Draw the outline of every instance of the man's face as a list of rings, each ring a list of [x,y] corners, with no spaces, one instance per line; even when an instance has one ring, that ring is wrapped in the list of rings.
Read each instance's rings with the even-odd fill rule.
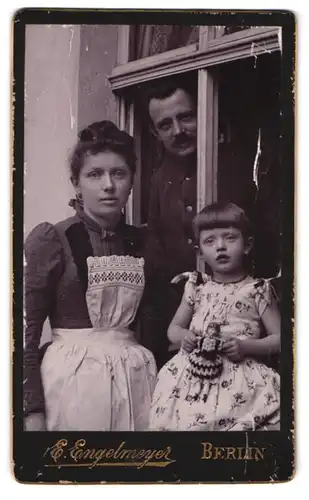
[[[162,99],[156,98],[151,99],[149,105],[149,113],[155,127],[156,132],[159,138],[163,143],[166,149],[173,154],[180,157],[185,157],[196,152],[197,144],[197,118],[196,105],[192,97],[184,89],[177,89],[172,95]]]

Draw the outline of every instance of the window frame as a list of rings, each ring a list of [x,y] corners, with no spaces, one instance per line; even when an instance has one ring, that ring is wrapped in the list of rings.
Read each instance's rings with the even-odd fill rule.
[[[121,57],[122,62],[113,69],[109,77],[112,90],[116,91],[151,80],[185,72],[203,69],[216,65],[250,57],[254,57],[266,52],[272,52],[280,49],[280,27],[254,27],[227,35],[223,35],[217,27],[200,26],[200,44],[191,44],[187,46],[165,52],[133,61],[129,61],[129,42],[130,38],[127,33],[123,35],[126,27],[120,26],[118,47],[123,46],[128,58]],[[122,40],[127,40],[126,44]]]
[[[136,137],[138,162],[134,185],[127,204],[126,213],[126,219],[129,224],[140,225],[141,185],[141,164],[139,127],[134,112],[134,103],[128,103],[122,92],[129,87],[156,79],[196,70],[198,75],[198,97],[197,178],[197,211],[207,204],[217,201],[218,187],[218,89],[216,79],[211,69],[215,66],[250,57],[257,57],[262,54],[281,50],[281,28],[276,26],[266,27],[253,27],[225,35],[223,33],[224,26],[199,26],[199,42],[183,47],[129,62],[130,39],[133,26],[118,26],[118,52],[117,65],[108,77],[112,90],[117,94],[118,110],[118,126]]]

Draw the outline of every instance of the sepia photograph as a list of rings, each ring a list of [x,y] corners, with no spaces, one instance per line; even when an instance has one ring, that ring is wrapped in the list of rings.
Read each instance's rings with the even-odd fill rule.
[[[14,392],[17,477],[28,480],[22,447],[22,439],[42,441],[33,470],[45,466],[44,473],[68,473],[71,464],[103,469],[122,460],[145,464],[177,462],[172,446],[179,430],[184,440],[199,439],[199,459],[266,461],[259,474],[270,477],[273,457],[267,458],[266,441],[278,438],[284,463],[282,477],[287,481],[292,462],[293,327],[293,119],[289,69],[293,68],[294,48],[291,37],[295,22],[292,13],[263,14],[235,16],[197,13],[186,19],[175,13],[157,13],[158,24],[142,24],[142,17],[134,19],[134,11],[109,13],[23,10],[15,19],[15,68],[16,88],[14,164],[21,192],[14,183],[14,212],[19,227],[14,266],[21,282],[14,291],[20,302],[15,314]],[[109,441],[89,445],[87,432]],[[128,443],[121,433],[133,430]],[[282,402],[282,383],[287,391]]]

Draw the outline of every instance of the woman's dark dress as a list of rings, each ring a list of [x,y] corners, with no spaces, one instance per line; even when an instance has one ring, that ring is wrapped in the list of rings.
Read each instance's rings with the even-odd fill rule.
[[[143,238],[140,230],[132,226],[127,226],[122,219],[112,232],[105,231],[94,221],[85,214],[77,204],[75,215],[55,225],[43,223],[34,228],[25,242],[25,301],[26,319],[24,361],[24,407],[25,415],[35,412],[48,412],[48,406],[45,399],[41,373],[41,353],[39,347],[43,325],[46,318],[49,317],[52,332],[71,331],[78,342],[78,333],[73,330],[88,331],[93,325],[90,319],[85,297],[88,287],[88,275],[87,258],[93,256],[128,255],[141,258],[143,251]],[[155,366],[151,353],[133,340],[141,353],[140,362],[149,366],[150,387],[155,376]],[[56,426],[49,430],[65,430],[76,429],[76,423],[68,422],[64,429]],[[43,362],[45,362],[53,348],[53,344],[47,349]],[[129,422],[126,430],[133,430],[137,423]],[[78,430],[113,430],[104,428],[85,429]],[[99,379],[94,382],[99,384],[104,382]]]

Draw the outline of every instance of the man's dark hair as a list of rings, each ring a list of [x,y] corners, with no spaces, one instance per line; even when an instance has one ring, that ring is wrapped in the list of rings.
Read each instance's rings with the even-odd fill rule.
[[[163,99],[169,97],[175,93],[179,89],[186,91],[197,103],[197,77],[196,73],[186,73],[188,74],[159,79],[152,81],[150,85],[149,83],[139,86],[138,91],[142,97],[145,110],[148,114],[149,104],[150,100],[154,98],[159,99]]]

